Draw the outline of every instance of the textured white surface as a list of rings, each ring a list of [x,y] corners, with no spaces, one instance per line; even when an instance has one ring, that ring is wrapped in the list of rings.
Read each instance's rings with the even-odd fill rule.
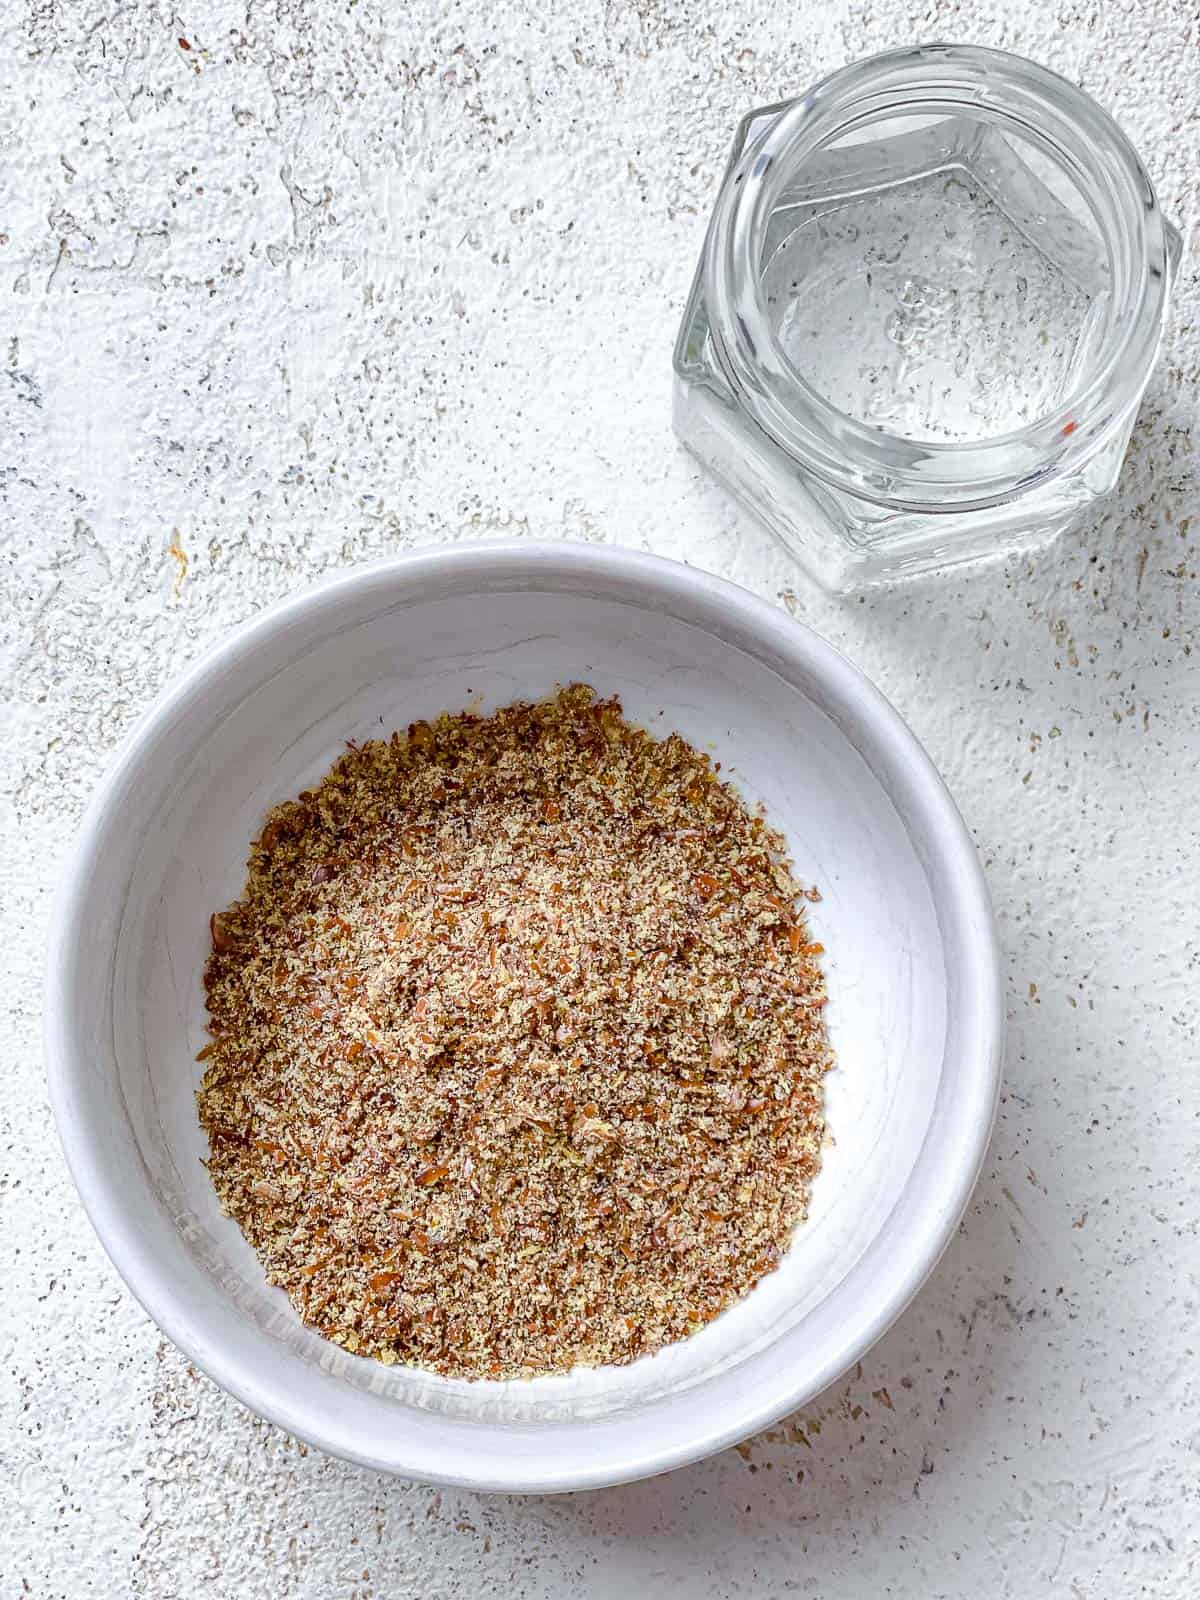
[[[3,785],[5,1070],[1,1079],[0,1578],[5,1594],[457,1599],[477,1594],[893,1597],[1192,1597],[1200,1580],[1200,1244],[1200,979],[1198,757],[1200,295],[1189,251],[1168,339],[1115,503],[1047,556],[846,604],[820,600],[676,448],[668,427],[669,347],[735,117],[856,55],[907,39],[953,36],[1024,50],[1079,80],[1119,117],[1148,161],[1168,212],[1190,233],[1198,209],[1200,29],[1193,0],[1043,5],[1034,0],[831,0],[812,11],[757,0],[518,7],[214,1],[185,18],[164,5],[0,4],[4,181],[0,189]],[[784,1430],[652,1484],[553,1501],[482,1499],[379,1479],[302,1450],[191,1373],[120,1288],[75,1200],[50,1126],[39,1057],[37,992],[50,889],[77,816],[115,740],[184,660],[264,602],[331,568],[415,543],[504,531],[640,544],[731,575],[803,615],[856,659],[894,699],[940,764],[974,831],[992,884],[1011,976],[1008,1086],[990,1162],[964,1226],[925,1293],[852,1378]]]

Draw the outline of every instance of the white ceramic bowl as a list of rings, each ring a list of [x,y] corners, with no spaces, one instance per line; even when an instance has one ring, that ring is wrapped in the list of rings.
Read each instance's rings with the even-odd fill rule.
[[[159,1326],[204,1371],[253,1409],[321,1448],[378,1469],[479,1489],[558,1490],[600,1485],[658,1472],[735,1442],[812,1398],[865,1352],[910,1300],[949,1240],[976,1178],[995,1112],[1002,1027],[998,964],[987,894],[971,843],[941,780],[899,717],[857,670],[811,632],[737,587],[674,563],[614,548],[527,543],[449,548],[414,554],[328,582],[247,623],[184,675],[137,726],[92,803],[60,896],[50,952],[46,1030],[52,1100],[67,1158],[91,1219],[119,1271]],[[813,931],[828,949],[829,1019],[841,1067],[826,1080],[830,1147],[807,1220],[777,1273],[698,1335],[635,1364],[525,1382],[472,1384],[350,1357],[303,1326],[218,1206],[201,1160],[206,1150],[194,1107],[205,1018],[201,981],[210,915],[240,893],[248,847],[267,809],[319,778],[346,743],[482,699],[488,709],[578,679],[620,697],[632,718],[712,749],[742,790],[787,832],[801,878],[820,886]]]

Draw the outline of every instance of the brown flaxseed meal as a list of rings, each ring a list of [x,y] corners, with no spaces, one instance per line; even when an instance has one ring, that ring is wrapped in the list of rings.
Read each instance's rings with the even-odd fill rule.
[[[624,721],[619,704],[577,685],[538,705],[519,703],[486,718],[452,714],[348,751],[316,788],[273,810],[253,849],[242,899],[212,919],[212,952],[205,974],[212,1037],[198,1101],[217,1195],[306,1322],[350,1351],[467,1378],[530,1375],[648,1355],[711,1320],[776,1266],[804,1212],[822,1138],[822,1077],[830,1065],[821,970],[781,839],[680,736],[659,740]]]

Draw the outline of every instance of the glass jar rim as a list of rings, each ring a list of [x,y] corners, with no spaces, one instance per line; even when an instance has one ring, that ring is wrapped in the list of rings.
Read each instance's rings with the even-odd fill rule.
[[[968,45],[932,44],[887,51],[842,68],[796,99],[756,115],[778,112],[768,128],[750,140],[731,165],[716,206],[705,252],[706,296],[719,355],[738,385],[740,401],[769,436],[801,465],[830,486],[897,511],[957,511],[994,505],[1084,465],[1138,400],[1155,359],[1166,311],[1170,272],[1169,233],[1142,162],[1114,120],[1080,89],[1050,70],[1008,52]],[[1067,170],[1091,205],[1089,188],[1103,195],[1108,215],[1092,214],[1107,240],[1113,277],[1110,322],[1119,335],[1102,346],[1061,405],[1020,429],[965,443],[914,440],[859,421],[836,407],[795,372],[773,333],[759,267],[773,201],[809,157],[832,140],[886,116],[959,115],[972,112],[1014,127]]]

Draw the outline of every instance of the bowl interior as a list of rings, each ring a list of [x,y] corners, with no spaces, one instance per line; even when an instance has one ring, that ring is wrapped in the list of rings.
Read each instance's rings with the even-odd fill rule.
[[[597,1477],[628,1476],[691,1417],[692,1455],[765,1399],[764,1383],[795,1401],[817,1390],[878,1333],[890,1270],[918,1262],[923,1276],[961,1204],[962,1152],[936,1150],[958,1057],[955,930],[947,924],[945,868],[910,803],[904,759],[924,761],[901,728],[894,748],[874,730],[884,706],[831,651],[780,617],[778,642],[709,591],[701,604],[616,580],[458,570],[417,579],[401,565],[333,588],[209,660],[168,710],[147,723],[113,776],[81,856],[69,929],[72,1068],[56,1102],[80,1186],[114,1258],[168,1333],[245,1400],[322,1445],[380,1465],[464,1481],[555,1485],[578,1463],[582,1429]],[[827,951],[830,1027],[840,1066],[827,1080],[828,1147],[808,1218],[776,1274],[699,1334],[647,1360],[527,1382],[467,1383],[351,1357],[304,1327],[214,1200],[193,1098],[204,1069],[193,1059],[206,1040],[202,982],[210,914],[239,895],[249,843],[270,807],[317,780],[345,746],[447,709],[492,708],[579,679],[620,697],[629,716],[654,731],[676,730],[721,761],[725,773],[787,833],[800,879],[821,889],[810,923]],[[841,676],[870,696],[863,720]],[[986,1123],[989,1085],[977,1096]]]

